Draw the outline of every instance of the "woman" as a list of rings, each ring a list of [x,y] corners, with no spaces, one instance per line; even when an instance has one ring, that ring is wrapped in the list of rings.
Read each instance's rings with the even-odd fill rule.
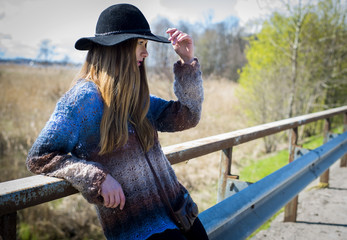
[[[27,158],[27,167],[31,172],[67,179],[91,203],[95,204],[106,239],[207,239],[206,233],[198,217],[189,231],[181,233],[168,212],[167,207],[159,193],[158,184],[153,174],[154,170],[172,206],[177,206],[178,202],[187,191],[178,181],[172,168],[161,149],[158,139],[157,131],[179,131],[195,126],[200,118],[203,96],[202,81],[199,63],[194,57],[193,41],[190,36],[175,29],[168,29],[169,39],[153,35],[145,18],[138,8],[128,4],[118,4],[110,7],[103,11],[98,20],[95,37],[81,38],[74,44],[77,50],[88,50],[87,58],[81,70],[79,79],[75,84],[59,101],[54,112],[32,147]],[[150,96],[145,71],[145,60],[148,55],[146,48],[148,40],[172,44],[180,59],[174,66],[175,81],[174,88],[178,101],[166,101],[154,96]]]

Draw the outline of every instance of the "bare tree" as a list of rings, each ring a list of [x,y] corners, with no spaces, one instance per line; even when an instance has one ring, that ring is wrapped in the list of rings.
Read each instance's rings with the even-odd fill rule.
[[[307,13],[303,9],[301,4],[301,0],[299,0],[299,5],[297,9],[297,13],[294,13],[293,24],[294,30],[295,28],[293,39],[292,38],[290,45],[289,43],[291,50],[290,56],[291,64],[291,90],[289,94],[289,101],[288,112],[287,117],[289,118],[293,117],[294,99],[295,99],[296,91],[297,75],[298,75],[297,71],[299,70],[297,69],[298,63],[298,55],[300,44],[300,36],[302,29],[304,19]],[[289,4],[287,8],[290,8]]]
[[[51,60],[55,53],[55,47],[56,46],[52,45],[51,40],[47,39],[45,39],[41,41],[39,48],[39,54],[38,52],[37,60],[47,63],[48,62]]]
[[[152,55],[151,60],[153,61],[149,64],[156,74],[163,75],[167,79],[173,79],[172,72],[172,63],[177,59],[176,55],[169,44],[150,44],[150,54]],[[167,18],[163,17],[158,17],[153,24],[153,33],[163,36],[168,28],[172,26],[172,24]]]

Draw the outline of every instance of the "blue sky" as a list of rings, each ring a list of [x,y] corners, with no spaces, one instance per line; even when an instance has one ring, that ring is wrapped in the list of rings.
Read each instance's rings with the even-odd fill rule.
[[[55,55],[54,59],[60,60],[67,56],[72,60],[76,62],[81,62],[85,57],[85,52],[81,52],[74,49],[74,44],[77,39],[81,37],[93,36],[98,17],[102,10],[113,4],[125,2],[125,1],[97,0],[0,0],[0,57],[7,58],[21,57],[32,58],[37,58],[39,47],[42,40],[49,39],[55,48]],[[132,1],[126,1],[138,7],[143,12],[150,24],[159,16],[164,16],[174,23],[181,21],[186,21],[191,23],[200,22],[204,22],[209,16],[213,16],[212,21],[216,22],[221,21],[230,16],[234,16],[240,19],[241,24],[244,24],[255,19],[264,18],[268,15],[275,1],[267,0],[199,0],[195,1],[183,0],[136,0]]]

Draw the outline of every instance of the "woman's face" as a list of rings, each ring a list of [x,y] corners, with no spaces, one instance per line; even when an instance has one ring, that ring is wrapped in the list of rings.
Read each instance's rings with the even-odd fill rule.
[[[136,50],[137,65],[140,66],[144,60],[148,55],[147,48],[146,50],[147,46],[148,40],[142,39],[138,39]]]

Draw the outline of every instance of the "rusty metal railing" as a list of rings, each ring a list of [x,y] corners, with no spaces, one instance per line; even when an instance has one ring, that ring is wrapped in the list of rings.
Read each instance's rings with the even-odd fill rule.
[[[227,180],[235,178],[231,173],[232,157],[232,151],[235,146],[257,139],[287,130],[291,130],[291,136],[289,146],[290,152],[289,157],[289,161],[293,161],[298,137],[298,127],[315,121],[322,120],[326,120],[325,131],[326,136],[330,131],[330,118],[340,114],[344,114],[344,131],[347,131],[347,106],[331,109],[324,111],[301,116],[274,122],[218,135],[178,144],[163,148],[164,152],[171,163],[174,164],[211,153],[218,151],[222,151],[222,155],[220,165],[220,170],[218,196],[219,201],[226,197],[226,186]],[[0,235],[4,240],[11,239],[16,239],[16,213],[18,210],[71,195],[78,192],[69,183],[64,180],[42,176],[31,177],[0,183]],[[285,212],[285,221],[296,221],[296,206],[297,202],[293,202]],[[346,167],[347,157],[346,154],[341,160],[341,167]],[[325,174],[321,180],[328,183],[329,174]]]

